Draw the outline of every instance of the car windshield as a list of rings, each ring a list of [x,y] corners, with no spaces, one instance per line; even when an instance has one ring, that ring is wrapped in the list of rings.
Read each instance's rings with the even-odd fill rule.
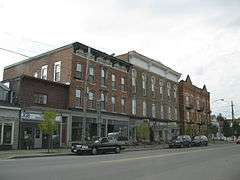
[[[199,136],[195,136],[194,139],[195,140],[199,140],[201,138]]]

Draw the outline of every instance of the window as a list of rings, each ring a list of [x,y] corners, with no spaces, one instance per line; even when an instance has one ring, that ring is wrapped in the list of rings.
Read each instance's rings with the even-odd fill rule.
[[[112,76],[112,89],[116,89],[116,77],[113,73]]]
[[[121,79],[120,90],[125,91],[125,78],[123,76]]]
[[[34,97],[34,103],[37,104],[47,104],[47,95],[41,94],[35,94]]]
[[[187,96],[185,97],[186,103],[186,105],[189,105],[189,96]]]
[[[59,62],[55,62],[54,65],[54,81],[56,81],[56,82],[60,81],[61,67],[61,61],[57,61]]]
[[[115,102],[116,100],[114,96],[112,96],[112,112],[115,112],[116,110],[115,104],[116,106]]]
[[[178,120],[178,117],[177,108],[175,108],[174,112],[175,118],[175,120]]]
[[[124,113],[125,113],[125,98],[123,96],[121,99],[121,112]]]
[[[78,79],[82,79],[83,78],[82,73],[82,64],[76,64],[76,68],[75,77]]]
[[[147,111],[146,107],[146,103],[147,102],[143,101],[143,116],[146,116],[146,109]]]
[[[163,83],[160,79],[159,84],[160,89],[159,89],[161,96],[163,93]]]
[[[95,93],[90,91],[88,94],[88,108],[93,109],[97,108],[96,107]]]
[[[75,94],[75,106],[76,108],[80,108],[81,106],[81,90],[80,89],[76,89]]]
[[[171,107],[169,105],[168,112],[168,119],[171,119]]]
[[[41,71],[41,79],[45,79],[46,81],[47,77],[47,71],[48,65],[44,65],[46,66],[42,66]]]
[[[35,72],[34,75],[35,78],[38,78],[38,72]]]
[[[160,112],[161,110],[161,119],[165,118],[164,117],[164,111],[162,103],[160,107],[161,108]]]
[[[93,83],[95,79],[94,74],[94,68],[95,67],[91,66],[89,68],[89,74],[88,78],[89,82]]]
[[[12,144],[12,137],[13,127],[13,123],[3,123],[3,133],[2,131],[3,136],[3,140],[2,144]]]
[[[136,115],[136,98],[134,96],[132,99],[132,114],[135,115]]]
[[[196,100],[197,108],[199,109],[200,108],[200,104],[199,99]]]
[[[106,110],[106,101],[107,97],[106,99],[106,93],[105,92],[101,92],[101,110]]]
[[[190,119],[190,114],[187,110],[186,115],[186,120],[189,121]]]
[[[155,77],[153,75],[151,78],[151,89],[153,93],[155,89]]]
[[[146,75],[144,74],[142,74],[142,82],[143,94],[145,97],[146,93]]]
[[[132,69],[132,88],[133,92],[136,92],[136,83],[137,73],[135,69]]]
[[[101,85],[106,86],[107,82],[107,73],[106,69],[102,67],[101,72]]]
[[[152,117],[155,118],[156,116],[156,107],[154,103],[152,105]]]
[[[0,90],[0,101],[6,101],[7,99],[8,91],[2,90]]]
[[[173,89],[174,93],[173,91],[174,95],[175,100],[177,96],[177,87],[175,85]]]
[[[169,82],[167,84],[167,93],[170,98],[170,94],[171,86]]]

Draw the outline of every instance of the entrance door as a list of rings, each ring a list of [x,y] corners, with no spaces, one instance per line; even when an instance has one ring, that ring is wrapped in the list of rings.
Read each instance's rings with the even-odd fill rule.
[[[35,127],[37,128],[34,128],[34,148],[42,148],[42,133],[41,133],[39,128]]]

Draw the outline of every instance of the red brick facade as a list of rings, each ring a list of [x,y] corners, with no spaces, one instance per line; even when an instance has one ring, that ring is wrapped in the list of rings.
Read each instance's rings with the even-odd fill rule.
[[[193,85],[189,76],[188,75],[185,81],[184,80],[180,81],[178,88],[179,96],[179,107],[180,113],[181,129],[181,133],[184,134],[196,135],[199,134],[206,134],[207,132],[207,126],[210,121],[210,94],[207,90],[205,84],[202,89],[197,87]]]

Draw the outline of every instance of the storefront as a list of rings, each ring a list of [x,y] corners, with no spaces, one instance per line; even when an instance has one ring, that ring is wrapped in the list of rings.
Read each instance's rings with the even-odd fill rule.
[[[129,137],[129,118],[125,116],[121,117],[117,116],[111,116],[104,114],[101,119],[101,137],[107,136],[108,133],[116,132],[120,132],[121,135],[123,139],[127,140]],[[98,119],[96,118],[96,114],[87,113],[86,124],[85,134],[86,134],[85,140],[92,140],[98,137],[98,127],[97,129],[98,123]],[[83,122],[83,115],[81,114],[77,115],[77,114],[72,116],[72,127],[71,132],[72,130],[72,136],[71,141],[74,142],[78,142],[82,140]]]
[[[18,140],[19,124],[19,120],[20,108],[14,107],[4,106],[0,106],[0,150],[13,149],[17,149],[18,147]]]
[[[20,148],[23,149],[30,149],[47,148],[48,144],[47,136],[40,131],[39,126],[43,118],[43,112],[41,111],[25,111],[21,113],[20,130]],[[57,114],[56,121],[57,127],[55,131],[52,136],[52,140],[53,140],[52,144],[54,148],[62,147],[67,145],[67,119],[68,117],[61,114]]]

